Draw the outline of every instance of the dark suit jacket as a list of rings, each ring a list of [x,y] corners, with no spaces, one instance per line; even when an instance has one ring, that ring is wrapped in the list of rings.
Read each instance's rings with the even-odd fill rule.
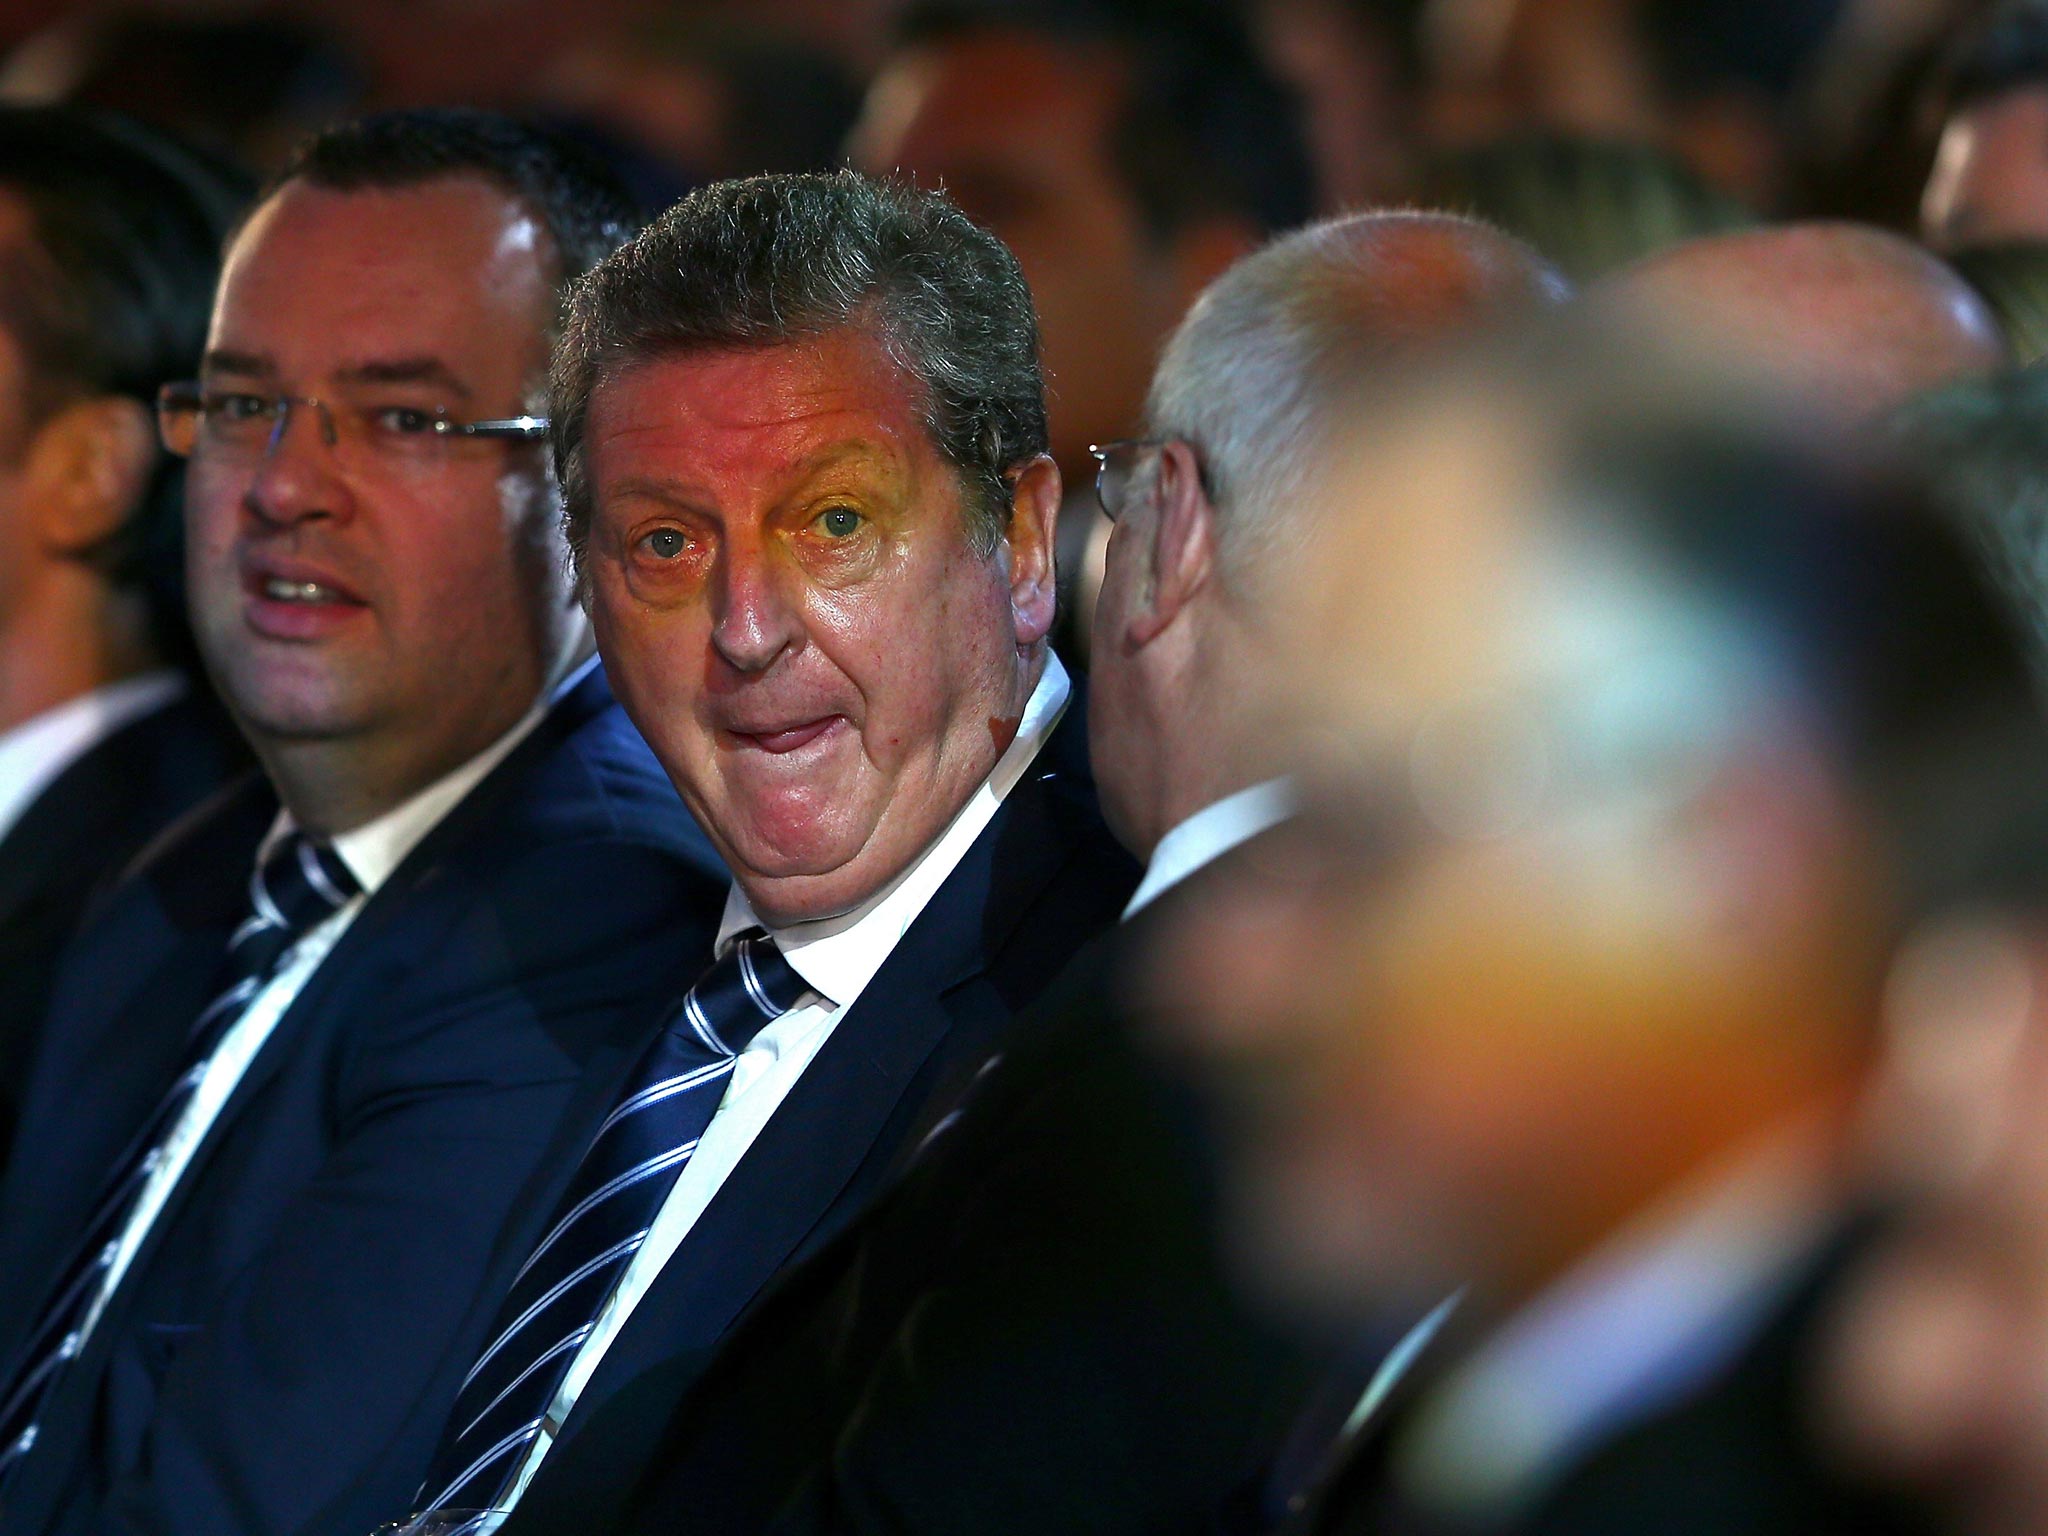
[[[1081,945],[1113,923],[1135,882],[1137,870],[1101,824],[1087,767],[1083,703],[1077,698],[1032,766],[848,1011],[641,1302],[600,1364],[521,1505],[569,1510],[569,1529],[602,1529],[601,1509],[616,1499],[657,1453],[665,1419],[773,1279],[828,1244],[894,1177],[1023,1007],[1044,990]],[[550,1154],[555,1177],[537,1185],[522,1220],[508,1227],[500,1267],[506,1283],[536,1239],[593,1127],[608,1108],[631,1058],[624,1052],[608,1071],[593,1074],[582,1110]],[[487,1341],[488,1306],[469,1329],[473,1351]],[[389,1520],[405,1513],[404,1504],[349,1512]],[[337,1520],[321,1529],[344,1533],[351,1523]]]
[[[211,704],[188,694],[127,723],[68,766],[33,801],[0,843],[0,1173],[4,1168],[60,954],[92,900],[163,830],[247,765],[247,753],[227,722]]]
[[[1679,1399],[1620,1427],[1558,1470],[1550,1489],[1532,1506],[1476,1522],[1406,1505],[1392,1494],[1383,1474],[1388,1433],[1365,1445],[1315,1512],[1284,1529],[1293,1536],[1446,1536],[1696,1536],[1921,1536],[1938,1528],[1925,1511],[1900,1495],[1859,1483],[1831,1462],[1817,1440],[1812,1413],[1813,1371],[1833,1296],[1870,1234],[1860,1222],[1826,1245],[1726,1365]],[[1427,1387],[1419,1381],[1410,1401],[1427,1401]]]
[[[1296,1351],[1239,1303],[1219,1260],[1207,1135],[1195,1102],[1149,1055],[1141,1011],[1127,998],[1130,972],[1186,886],[1082,952],[1051,992],[1006,1031],[999,1052],[905,1174],[835,1243],[791,1275],[748,1316],[711,1368],[673,1403],[657,1448],[628,1488],[608,1443],[624,1414],[592,1416],[583,1436],[556,1449],[507,1528],[507,1534],[929,1532],[931,1536],[1211,1530],[1218,1508],[1250,1486],[1299,1399],[1306,1375]],[[658,1405],[641,1399],[629,1411],[651,1416]]]
[[[49,1408],[0,1518],[9,1536],[64,1532],[288,1533],[365,1475],[409,1494],[433,1447],[403,1434],[411,1415],[448,1410],[444,1363],[480,1287],[505,1214],[543,1157],[592,1060],[635,1045],[649,1012],[702,968],[728,886],[723,869],[595,671],[422,841],[352,923],[261,1049]],[[252,781],[153,855],[78,940],[61,978],[12,1176],[0,1198],[0,1322],[11,1348],[28,1326],[101,1178],[167,1084],[243,909],[246,874],[276,806],[266,786]]]

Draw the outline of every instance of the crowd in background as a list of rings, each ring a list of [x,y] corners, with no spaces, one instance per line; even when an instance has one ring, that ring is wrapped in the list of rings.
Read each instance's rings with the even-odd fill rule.
[[[522,0],[17,5],[0,12],[0,1454],[0,1536],[417,1532],[1031,1532],[2048,1534],[2048,5],[2036,0]],[[329,678],[292,648],[352,633],[361,609],[391,632]],[[127,763],[69,774],[118,735]]]

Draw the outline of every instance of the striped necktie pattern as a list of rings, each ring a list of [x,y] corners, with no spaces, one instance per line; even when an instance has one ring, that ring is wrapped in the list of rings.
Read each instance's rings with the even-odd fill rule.
[[[86,1322],[102,1292],[130,1215],[165,1153],[165,1143],[204,1076],[222,1037],[259,993],[298,939],[360,892],[355,877],[331,847],[295,831],[280,839],[254,870],[249,881],[250,915],[230,937],[220,988],[190,1028],[179,1074],[127,1147],[97,1195],[87,1227],[39,1313],[37,1324],[0,1388],[0,1491],[36,1441],[40,1416],[65,1368],[82,1347]]]
[[[518,1272],[490,1330],[490,1342],[464,1380],[421,1495],[424,1510],[494,1507],[509,1490],[579,1349],[649,1230],[721,1102],[737,1056],[766,1024],[797,1006],[809,989],[762,930],[749,930],[706,972],[640,1059],[601,1124],[539,1242]]]

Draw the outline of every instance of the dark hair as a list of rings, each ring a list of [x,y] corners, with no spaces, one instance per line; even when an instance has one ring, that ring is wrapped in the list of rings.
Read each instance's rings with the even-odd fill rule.
[[[570,547],[580,562],[589,525],[582,442],[592,395],[604,376],[654,356],[770,347],[853,327],[874,334],[921,393],[925,422],[935,447],[963,476],[969,530],[978,548],[991,553],[1009,519],[1011,469],[1046,450],[1047,427],[1035,315],[1027,285],[1009,249],[940,195],[845,170],[836,173],[761,176],[715,183],[683,199],[590,273],[574,292],[551,376],[554,454],[564,494]]]
[[[2048,358],[2048,242],[2015,241],[1969,248],[1949,254],[1949,262],[1985,299],[1999,323],[2016,364],[2030,365]]]
[[[0,187],[23,203],[32,221],[31,239],[0,257],[0,319],[25,357],[31,422],[79,395],[122,395],[151,408],[160,385],[191,375],[202,352],[223,243],[249,192],[241,174],[182,143],[116,115],[70,107],[0,107]],[[93,555],[115,582],[147,588],[161,644],[182,656],[182,463],[162,454],[150,484],[122,529]]]
[[[1736,90],[1783,113],[1808,89],[1840,32],[1842,16],[1849,8],[1845,0],[1643,0],[1635,26],[1659,85],[1668,98],[1681,102]]]
[[[2033,644],[2033,657],[2044,683],[2048,686],[2048,372],[2030,367],[2011,374],[1949,386],[1907,403],[1889,421],[1894,440],[1932,482],[1946,510],[1982,549],[1993,574]]]
[[[1759,216],[1709,184],[1669,152],[1647,144],[1545,133],[1526,133],[1453,152],[1435,163],[1425,180],[1422,201],[1492,222],[1531,243],[1581,285],[1680,241],[1759,225]]]
[[[2015,90],[2048,87],[2048,5],[2039,0],[2005,0],[1991,9],[1957,40],[1938,76],[1937,89],[1944,115]]]
[[[468,176],[485,180],[526,204],[549,232],[563,287],[595,266],[639,228],[640,212],[618,179],[593,152],[560,133],[495,113],[460,108],[419,108],[371,114],[329,127],[302,143],[265,193],[265,198],[295,180],[336,191],[401,189],[444,178]]]
[[[1268,235],[1302,224],[1315,212],[1314,178],[1293,92],[1268,70],[1236,9],[1216,0],[912,0],[896,23],[898,43],[911,45],[979,32],[1017,31],[1115,51],[1128,70],[1111,131],[1110,159],[1155,237],[1167,237],[1201,218],[1226,215],[1247,218]]]

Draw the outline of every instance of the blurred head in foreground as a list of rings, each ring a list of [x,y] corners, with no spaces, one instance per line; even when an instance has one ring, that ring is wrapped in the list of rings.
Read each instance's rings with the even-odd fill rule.
[[[1368,416],[1292,582],[1292,652],[1272,679],[1305,733],[1296,833],[1191,920],[1160,970],[1166,1012],[1238,1114],[1242,1214],[1267,1277],[1302,1300],[1358,1306],[1469,1285],[1478,1316],[1517,1307],[1633,1222],[1770,1144],[1811,1191],[1830,1188],[1896,940],[1961,903],[2002,899],[2032,875],[2015,832],[2036,809],[2048,762],[2024,660],[1962,541],[1892,488],[1687,410],[1652,419],[1650,386],[1608,358],[1609,386],[1577,392],[1556,363],[1471,375]]]
[[[1777,393],[1788,408],[1829,430],[1857,429],[1925,390],[2001,367],[2008,357],[1998,323],[1976,290],[1942,262],[1898,235],[1851,223],[1814,222],[1710,236],[1675,246],[1619,272],[1589,293],[1618,312],[1623,322],[1669,338],[1706,362]]]

